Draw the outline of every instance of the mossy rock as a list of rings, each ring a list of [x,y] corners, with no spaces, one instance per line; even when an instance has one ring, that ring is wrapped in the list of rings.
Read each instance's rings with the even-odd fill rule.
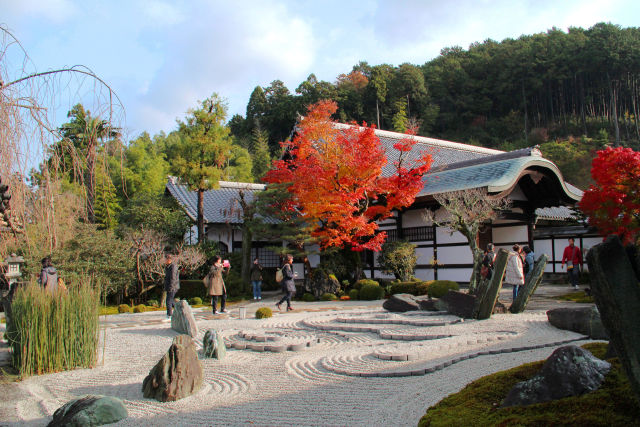
[[[314,295],[310,293],[304,293],[302,297],[302,300],[308,302],[312,302],[316,301],[316,299]]]
[[[192,306],[198,305],[202,305],[203,301],[202,302],[202,298],[198,297],[194,297],[189,300],[189,304]]]
[[[256,319],[270,318],[273,314],[271,309],[268,307],[261,307],[256,310],[255,315]]]
[[[361,279],[357,281],[356,281],[354,285],[354,289],[360,290],[363,286],[367,285],[372,286],[379,286],[379,284],[377,281],[370,279]]]
[[[324,293],[321,297],[320,299],[323,301],[333,301],[338,300],[338,298],[335,294],[329,293]]]
[[[471,383],[459,392],[449,396],[430,408],[420,421],[418,426],[453,426],[502,425],[535,426],[546,425],[580,425],[587,426],[637,425],[640,418],[640,404],[635,400],[629,383],[617,358],[607,359],[612,365],[612,369],[607,375],[600,389],[586,394],[528,406],[499,408],[502,401],[516,383],[530,379],[538,373],[545,361],[530,363],[481,378]],[[607,343],[590,343],[582,346],[597,357],[605,357]]]
[[[357,300],[359,296],[359,291],[356,289],[351,289],[348,293],[349,298],[352,300]]]
[[[118,313],[131,313],[132,311],[132,307],[126,304],[120,304],[118,307]]]
[[[384,298],[385,294],[385,290],[378,285],[366,284],[361,287],[359,293],[359,299],[364,300],[376,300]]]
[[[435,298],[440,298],[447,294],[449,290],[459,291],[459,285],[457,282],[446,280],[435,280],[433,281],[426,282],[428,286],[427,293],[430,297]]]
[[[146,311],[146,306],[142,304],[138,304],[140,305],[136,305],[133,309],[133,312],[136,313],[142,313]]]

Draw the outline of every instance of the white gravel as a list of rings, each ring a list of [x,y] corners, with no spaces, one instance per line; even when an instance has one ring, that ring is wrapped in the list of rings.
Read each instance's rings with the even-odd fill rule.
[[[407,335],[416,334],[453,335],[444,339],[409,341],[382,339],[377,332],[322,331],[312,325],[367,326],[366,319],[416,319],[416,314],[400,315],[386,314],[380,307],[363,307],[359,309],[350,304],[349,309],[327,312],[299,312],[277,314],[271,319],[235,319],[199,321],[199,345],[206,330],[212,328],[220,331],[227,340],[235,341],[238,331],[262,331],[266,333],[314,336],[321,340],[318,344],[299,352],[272,353],[229,349],[225,360],[204,359],[205,387],[193,396],[176,402],[163,403],[143,398],[141,384],[148,372],[167,350],[176,334],[167,324],[107,329],[105,358],[98,367],[33,377],[17,384],[20,398],[3,406],[14,406],[16,415],[2,425],[46,425],[57,408],[71,399],[88,394],[114,395],[124,400],[130,417],[114,425],[174,426],[179,425],[316,425],[329,426],[416,425],[427,408],[476,379],[495,372],[548,357],[556,346],[504,354],[482,356],[460,362],[427,375],[386,378],[364,378],[352,375],[362,372],[387,372],[433,366],[457,355],[485,350],[529,346],[579,338],[578,334],[553,328],[547,323],[545,312],[528,312],[517,315],[495,315],[489,320],[428,327],[390,324],[367,324],[372,327]],[[414,360],[401,362],[380,359],[379,354],[411,354]],[[356,315],[364,323],[343,323],[335,320]],[[451,321],[451,316],[442,316],[441,320]],[[438,316],[430,316],[429,320],[438,321]]]

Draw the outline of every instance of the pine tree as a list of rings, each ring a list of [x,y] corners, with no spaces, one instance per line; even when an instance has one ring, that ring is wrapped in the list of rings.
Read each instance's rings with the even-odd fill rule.
[[[253,130],[252,152],[253,158],[253,170],[252,168],[253,175],[256,180],[260,180],[271,167],[271,158],[269,148],[267,132],[258,125]]]

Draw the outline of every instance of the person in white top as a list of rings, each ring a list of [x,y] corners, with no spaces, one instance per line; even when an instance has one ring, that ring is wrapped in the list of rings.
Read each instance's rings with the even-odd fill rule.
[[[509,284],[513,286],[513,301],[515,301],[520,286],[524,285],[524,279],[523,262],[520,254],[521,250],[520,245],[515,244],[509,254],[507,262],[505,277],[504,283]]]

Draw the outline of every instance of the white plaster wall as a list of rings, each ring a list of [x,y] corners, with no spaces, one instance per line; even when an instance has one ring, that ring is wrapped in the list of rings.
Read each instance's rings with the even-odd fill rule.
[[[231,251],[231,236],[232,238],[231,230],[225,225],[215,225],[208,228],[207,238],[211,241],[219,241],[225,243]]]
[[[421,209],[422,210],[411,210],[403,213],[402,218],[402,223],[404,228],[415,227],[419,227],[427,225],[427,223],[424,218],[425,211]]]
[[[431,262],[433,258],[433,254],[434,252],[433,248],[416,248],[415,252],[418,257],[417,263],[420,264],[427,264]]]
[[[527,225],[514,225],[516,226],[493,228],[492,233],[493,243],[497,245],[501,243],[508,242],[527,242],[528,240]]]
[[[472,270],[471,268],[450,269],[442,268],[438,268],[438,280],[450,280],[455,281],[461,283],[468,283],[471,276]]]
[[[416,277],[421,280],[426,281],[430,280],[434,280],[434,270],[430,268],[424,268],[420,269],[416,269],[415,274]]]
[[[312,268],[315,268],[320,262],[319,246],[317,245],[314,245],[304,248],[311,253],[308,257],[310,263]]]
[[[545,268],[545,272],[553,273],[552,258],[551,260],[552,254],[552,243],[551,239],[544,239],[542,240],[534,240],[534,244],[536,259],[543,254],[547,254],[549,257],[549,261]]]
[[[513,191],[509,194],[508,199],[513,200],[525,201],[528,200],[518,183],[514,188]]]
[[[440,227],[436,227],[436,240],[438,245],[450,243],[467,243],[466,239],[461,233],[456,231],[452,235],[447,228]]]
[[[464,264],[469,263],[470,265],[473,261],[471,250],[468,246],[459,246],[455,247],[438,247],[438,260],[440,264]]]

